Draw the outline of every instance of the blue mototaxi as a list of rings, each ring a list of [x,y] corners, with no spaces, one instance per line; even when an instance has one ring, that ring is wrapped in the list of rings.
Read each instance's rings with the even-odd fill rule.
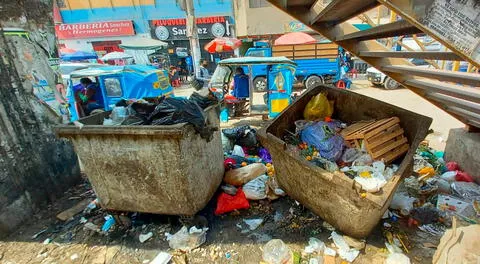
[[[285,57],[240,57],[221,60],[218,65],[210,81],[209,87],[222,91],[224,96],[228,93],[229,86],[234,76],[237,67],[248,67],[248,72],[252,72],[253,65],[267,65],[267,92],[266,90],[267,100],[268,114],[270,118],[274,118],[288,106],[293,101],[291,96],[293,88],[296,67],[296,63]],[[252,114],[252,109],[256,107],[253,104],[253,80],[252,76],[248,74],[249,78],[249,98],[246,99],[250,105],[248,113]]]
[[[75,121],[82,117],[82,112],[79,105],[75,100],[75,93],[80,87],[80,78],[89,78],[99,87],[102,94],[103,102],[96,102],[105,107],[101,110],[108,111],[112,110],[116,103],[122,99],[132,99],[153,98],[163,96],[168,96],[173,95],[173,89],[170,84],[167,70],[160,70],[154,67],[139,65],[128,65],[126,66],[110,66],[80,70],[71,73],[71,79],[66,97],[69,104],[70,120]]]

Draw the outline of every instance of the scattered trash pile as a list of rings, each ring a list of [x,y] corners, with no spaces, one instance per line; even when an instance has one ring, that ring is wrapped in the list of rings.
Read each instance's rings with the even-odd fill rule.
[[[338,256],[343,260],[350,263],[354,261],[365,247],[366,245],[365,241],[356,239],[343,235],[343,236],[332,230],[330,237],[332,243],[328,245],[319,239],[314,237],[310,237],[308,244],[303,251],[303,254],[292,251],[281,239],[272,239],[263,247],[263,260],[268,264],[287,263],[332,264],[336,263],[336,257]]]
[[[304,112],[304,120],[296,120],[295,125],[295,133],[289,132],[285,139],[288,144],[288,151],[329,172],[339,172],[359,183],[364,191],[372,193],[378,192],[397,171],[398,166],[390,163],[395,161],[408,151],[409,146],[401,128],[399,118],[395,117],[378,120],[372,120],[356,122],[348,126],[340,120],[332,119],[333,109],[333,102],[330,102],[324,94],[320,93],[306,105]]]
[[[214,130],[208,127],[207,120],[204,110],[209,106],[217,104],[218,100],[211,92],[205,95],[195,92],[187,99],[171,97],[163,97],[156,99],[142,99],[135,101],[120,100],[113,109],[109,118],[104,119],[103,125],[171,125],[183,123],[188,123],[193,125],[196,131],[205,139],[210,139]]]
[[[249,200],[261,200],[265,199],[274,200],[286,195],[284,191],[280,189],[275,179],[275,171],[270,154],[267,149],[261,146],[257,139],[256,130],[247,125],[235,128],[222,130],[222,142],[225,158],[224,162],[226,173],[225,171],[224,183],[221,187],[222,192],[218,198],[217,206],[215,214],[218,215],[241,209],[247,209],[250,207]]]
[[[444,153],[440,151],[436,151],[428,147],[428,143],[424,142],[417,150],[414,160],[414,175],[406,178],[394,195],[390,208],[384,216],[384,233],[387,240],[387,246],[398,255],[409,251],[413,247],[407,236],[398,232],[398,226],[403,225],[413,228],[417,228],[422,232],[435,237],[446,236],[450,231],[445,233],[446,229],[452,226],[452,221],[456,222],[457,218],[465,225],[473,224],[473,229],[477,229],[480,218],[480,186],[473,181],[473,177],[461,170],[456,162],[452,161],[447,162],[443,159]],[[444,247],[433,245],[426,243],[425,247],[434,247],[438,248],[436,255],[447,254]],[[476,243],[480,242],[477,237]]]

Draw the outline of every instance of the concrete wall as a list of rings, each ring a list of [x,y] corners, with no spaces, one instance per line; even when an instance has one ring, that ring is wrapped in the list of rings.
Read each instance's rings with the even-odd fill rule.
[[[48,64],[48,54],[53,52],[51,42],[53,35],[51,24],[51,5],[50,1],[32,0],[10,1],[0,9],[0,22],[4,28],[9,27],[23,28],[31,32],[30,38],[0,34],[0,189],[0,237],[5,236],[23,222],[31,218],[34,213],[48,203],[63,194],[66,189],[79,181],[80,175],[77,159],[72,146],[69,142],[55,138],[52,129],[59,121],[59,117],[41,103],[33,94],[34,72],[44,76],[49,83],[53,84],[53,73]]]
[[[249,4],[249,0],[238,0],[233,2],[236,25],[236,33],[237,37],[245,37],[259,35],[281,34],[285,33],[285,26],[291,22],[296,21],[290,16],[276,8],[270,5],[268,7],[250,8]]]

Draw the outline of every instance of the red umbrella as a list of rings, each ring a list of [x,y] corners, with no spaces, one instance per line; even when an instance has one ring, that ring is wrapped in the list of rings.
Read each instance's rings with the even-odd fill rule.
[[[211,53],[222,52],[229,52],[233,51],[241,46],[242,42],[240,40],[233,38],[217,38],[206,44],[204,48],[207,52]]]
[[[276,45],[287,45],[306,44],[310,44],[315,43],[318,41],[308,34],[301,32],[291,32],[293,33],[288,33],[276,39],[274,43]]]

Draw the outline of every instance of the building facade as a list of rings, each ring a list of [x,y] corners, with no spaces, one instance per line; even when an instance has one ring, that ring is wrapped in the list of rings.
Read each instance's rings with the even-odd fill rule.
[[[244,54],[247,49],[252,46],[254,42],[259,40],[272,42],[277,38],[284,34],[291,32],[305,32],[320,40],[322,37],[308,27],[294,19],[292,17],[273,6],[265,0],[237,0],[233,2],[234,11],[236,36],[244,41],[241,49],[240,54]]]
[[[169,43],[168,52],[174,60],[177,54],[182,55],[181,51],[190,50],[185,27],[185,13],[182,9],[182,1],[172,0],[56,0],[60,11],[61,23],[56,25],[56,29],[59,45],[77,50],[88,51],[96,51],[100,56],[111,51],[121,51],[118,45],[127,40],[138,41],[145,38],[159,39]],[[205,44],[217,36],[234,36],[234,25],[232,0],[193,0],[198,25],[201,44]],[[202,58],[213,60],[214,58],[202,52]]]

